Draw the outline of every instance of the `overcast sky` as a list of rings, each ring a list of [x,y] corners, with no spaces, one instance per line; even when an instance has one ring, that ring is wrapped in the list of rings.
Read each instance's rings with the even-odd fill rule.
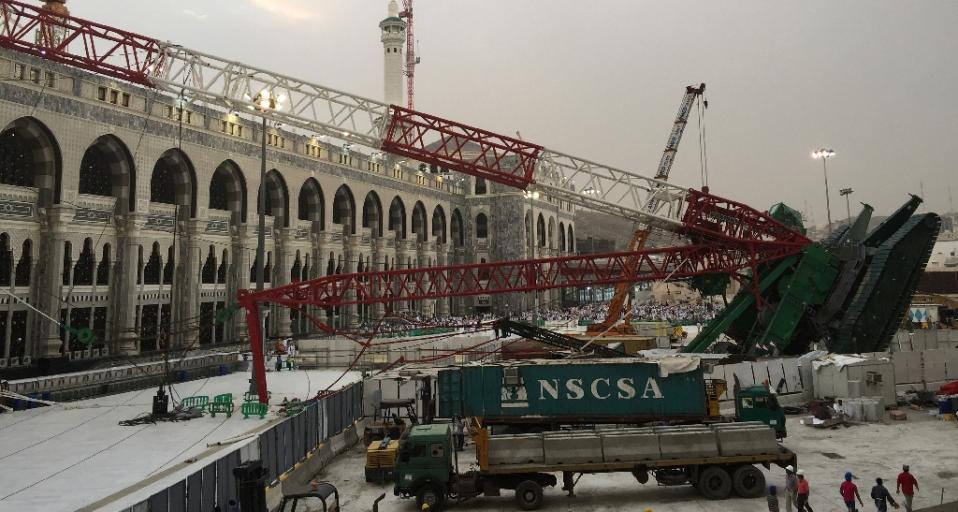
[[[417,109],[511,135],[520,130],[524,139],[564,152],[652,175],[655,170],[685,85],[706,81],[710,106],[706,119],[711,191],[762,209],[781,200],[800,210],[810,209],[817,224],[826,218],[821,162],[810,159],[810,151],[824,145],[838,152],[829,162],[833,220],[846,216],[839,188],[853,187],[853,205],[864,200],[886,214],[923,186],[928,210],[943,212],[949,210],[949,184],[958,202],[958,109],[953,88],[958,81],[958,1],[806,1],[471,0],[416,0],[416,30],[422,62],[417,69]],[[107,0],[70,0],[72,14],[374,98],[382,99],[382,54],[378,23],[386,14],[387,0],[166,0],[158,2]],[[672,182],[700,187],[697,125],[690,124],[672,172]]]

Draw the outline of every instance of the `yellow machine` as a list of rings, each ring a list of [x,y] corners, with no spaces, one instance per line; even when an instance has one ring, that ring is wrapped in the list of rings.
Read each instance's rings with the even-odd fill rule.
[[[365,472],[365,477],[367,482],[383,482],[392,476],[396,458],[399,447],[399,441],[386,438],[380,441],[375,441],[369,444],[367,448]]]
[[[415,413],[415,399],[385,399],[381,401],[377,413],[371,422],[365,427],[364,442],[367,446],[367,454],[365,470],[366,482],[382,482],[391,476],[398,449],[399,440],[408,428],[407,421],[413,424],[418,423],[418,418]],[[404,412],[406,420],[399,415]]]

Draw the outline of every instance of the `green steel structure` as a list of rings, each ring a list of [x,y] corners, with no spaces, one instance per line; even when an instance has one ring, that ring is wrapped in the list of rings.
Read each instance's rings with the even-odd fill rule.
[[[802,353],[808,350],[813,342],[821,342],[830,351],[840,353],[858,353],[884,350],[901,321],[937,237],[940,226],[940,217],[935,213],[915,214],[922,200],[913,195],[908,201],[872,231],[867,230],[873,209],[867,204],[852,224],[839,227],[830,237],[808,246],[799,254],[757,269],[758,286],[741,290],[722,313],[702,329],[683,351],[689,353],[720,351],[757,355]],[[805,232],[799,212],[778,203],[769,210],[770,216],[797,231]],[[715,288],[714,284],[703,278],[700,282]]]

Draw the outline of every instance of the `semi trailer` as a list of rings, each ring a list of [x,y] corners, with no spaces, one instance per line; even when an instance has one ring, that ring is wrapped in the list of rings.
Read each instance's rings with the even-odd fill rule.
[[[733,417],[721,417],[719,410],[719,400],[728,387],[724,380],[705,378],[700,358],[694,357],[668,357],[654,360],[639,358],[613,358],[550,360],[518,360],[466,365],[438,371],[438,418],[471,417],[480,419],[483,426],[492,427],[494,433],[515,433],[555,430],[564,425],[585,425],[608,424],[641,425],[653,423],[712,423],[730,421],[759,421],[772,427],[780,438],[786,435],[785,415],[774,394],[764,386],[751,386],[733,390],[736,411]]]
[[[747,498],[763,496],[765,488],[764,473],[755,466],[797,466],[797,455],[777,442],[774,428],[759,422],[632,428],[609,428],[524,434],[490,435],[484,427],[476,437],[476,469],[460,472],[449,424],[418,425],[411,428],[401,441],[394,473],[394,495],[406,498],[416,498],[417,510],[427,503],[434,510],[482,496],[502,496],[502,490],[514,490],[516,503],[523,510],[540,509],[544,499],[544,488],[557,486],[561,474],[562,489],[573,496],[578,474],[629,472],[643,485],[653,477],[659,485],[692,485],[707,499],[724,499],[733,494]]]

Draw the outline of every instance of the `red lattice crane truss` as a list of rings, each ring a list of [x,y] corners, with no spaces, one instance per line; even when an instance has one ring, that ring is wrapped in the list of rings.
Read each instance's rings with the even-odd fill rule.
[[[810,240],[747,205],[635,173],[554,151],[535,144],[399,106],[387,104],[71,16],[64,16],[12,0],[0,0],[0,46],[173,94],[190,101],[200,101],[232,109],[255,108],[252,98],[265,88],[287,97],[288,108],[257,113],[288,125],[521,189],[533,189],[554,198],[677,233],[687,238],[689,244],[629,252],[332,275],[255,292],[240,290],[239,303],[245,309],[260,400],[267,396],[258,307],[268,302],[296,309],[319,326],[328,328],[305,311],[305,306],[330,307],[594,285],[683,278],[714,273],[733,274],[749,269],[754,282],[760,264],[795,254]],[[467,144],[480,149],[464,153]]]

